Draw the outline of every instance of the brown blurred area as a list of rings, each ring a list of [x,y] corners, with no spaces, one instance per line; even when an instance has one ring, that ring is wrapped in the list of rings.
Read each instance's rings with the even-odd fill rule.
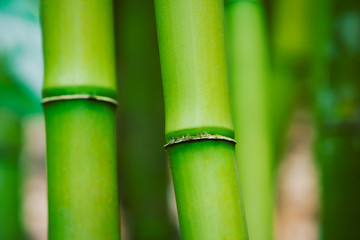
[[[277,183],[277,197],[275,217],[275,230],[276,240],[314,240],[318,239],[318,231],[319,223],[318,214],[319,210],[318,187],[318,178],[316,169],[313,159],[312,146],[314,135],[314,127],[309,115],[306,111],[299,110],[295,113],[291,122],[289,131],[287,135],[287,143],[286,150],[278,170]]]
[[[26,170],[26,174],[24,178],[23,188],[22,189],[24,198],[23,203],[23,217],[26,230],[31,239],[43,240],[47,240],[47,195],[46,174],[45,151],[45,135],[44,120],[42,116],[32,117],[24,121],[25,131],[25,141],[22,158],[23,166]]]

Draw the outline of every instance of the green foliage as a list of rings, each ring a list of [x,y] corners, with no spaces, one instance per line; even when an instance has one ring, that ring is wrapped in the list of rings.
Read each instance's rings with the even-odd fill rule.
[[[357,217],[360,213],[360,209],[357,204],[360,200],[360,191],[356,188],[360,183],[360,155],[359,146],[360,140],[359,136],[360,128],[360,86],[358,80],[358,75],[360,64],[360,46],[358,42],[360,21],[360,4],[355,1],[320,1],[316,9],[323,14],[322,20],[318,26],[318,40],[316,44],[317,50],[314,55],[314,70],[315,108],[317,131],[315,150],[317,160],[319,165],[321,189],[321,239],[326,240],[341,239],[357,239]]]

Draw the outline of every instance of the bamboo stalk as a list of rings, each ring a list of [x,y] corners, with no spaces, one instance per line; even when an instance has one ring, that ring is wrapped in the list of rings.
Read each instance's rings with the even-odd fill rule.
[[[272,176],[272,149],[270,135],[270,131],[266,91],[268,86],[269,74],[269,63],[265,29],[264,14],[262,3],[260,1],[248,0],[231,0],[226,5],[228,50],[229,54],[231,93],[235,132],[237,162],[247,216],[247,220],[249,231],[249,236],[254,240],[273,239],[273,194],[274,190]]]
[[[19,159],[21,144],[21,126],[19,116],[10,110],[4,107],[0,107],[0,114],[1,118],[0,123],[0,239],[5,239],[18,240],[23,239],[21,222],[20,219],[20,188],[21,190],[20,181]]]
[[[227,74],[224,33],[224,9],[222,0],[155,0],[155,5],[163,82],[165,105],[165,132],[168,143],[167,148],[170,160],[180,224],[182,239],[248,239],[236,167],[231,114]]]
[[[47,162],[48,184],[49,214],[49,239],[120,239],[118,198],[117,187],[115,132],[115,116],[116,90],[112,0],[90,0],[86,1],[76,0],[55,0],[51,1],[42,1],[42,23],[44,47],[45,69],[45,80],[43,90],[43,101],[45,113],[47,141]]]
[[[176,239],[178,234],[170,218],[167,200],[167,194],[169,183],[166,156],[162,148],[164,127],[164,110],[162,92],[160,66],[157,44],[154,5],[153,1],[145,0],[121,0],[115,2],[115,11],[116,39],[119,81],[119,92],[118,123],[118,133],[120,137],[118,143],[118,156],[121,199],[126,230],[125,234],[132,240],[144,240],[148,239],[165,240]],[[141,151],[138,150],[141,145]]]
[[[273,10],[273,31],[272,35],[273,53],[273,79],[269,94],[271,105],[272,127],[271,127],[274,146],[275,162],[282,156],[285,136],[291,116],[299,103],[307,103],[308,96],[304,96],[305,89],[304,88],[306,81],[309,77],[312,37],[311,33],[312,21],[312,7],[313,1],[309,0],[295,0],[291,1],[285,0],[275,0]]]

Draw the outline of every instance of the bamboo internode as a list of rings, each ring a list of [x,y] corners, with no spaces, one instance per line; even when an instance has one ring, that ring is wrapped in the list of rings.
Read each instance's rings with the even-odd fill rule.
[[[235,156],[234,148],[235,144],[230,104],[224,33],[224,8],[222,0],[155,0],[155,4],[159,45],[165,104],[165,110],[167,150],[170,160],[180,224],[181,237],[186,240],[197,239],[248,239],[238,177],[234,160]]]

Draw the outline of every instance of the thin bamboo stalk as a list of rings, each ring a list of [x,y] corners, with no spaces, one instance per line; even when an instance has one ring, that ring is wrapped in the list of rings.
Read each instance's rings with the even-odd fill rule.
[[[165,104],[165,128],[166,138],[169,143],[167,147],[174,185],[182,239],[248,239],[235,160],[234,144],[232,138],[234,137],[229,95],[224,33],[224,9],[222,0],[155,0],[155,5],[162,72]]]
[[[254,240],[269,240],[273,238],[273,194],[274,190],[272,176],[272,149],[270,135],[270,130],[267,100],[267,91],[269,76],[269,67],[267,38],[265,30],[264,13],[261,1],[247,0],[230,0],[226,5],[226,16],[228,47],[229,53],[231,93],[235,132],[237,163],[243,193],[249,231],[249,236]]]
[[[312,41],[311,28],[312,24],[312,7],[313,1],[309,0],[295,0],[291,1],[285,0],[275,0],[273,10],[273,31],[272,35],[273,53],[273,79],[269,94],[271,105],[272,127],[272,136],[274,144],[275,159],[276,161],[282,156],[284,139],[289,123],[293,111],[299,103],[307,103],[308,96],[304,96],[304,87],[306,82],[309,78],[310,71],[310,53]]]
[[[39,100],[34,97],[31,92],[14,79],[13,75],[9,73],[9,63],[6,59],[7,54],[0,52],[0,239],[18,240],[27,238],[22,223],[22,211],[23,199],[22,193],[23,177],[26,172],[22,160],[23,134],[23,120],[30,114],[39,113],[41,109],[38,103]]]
[[[0,239],[5,239],[18,240],[23,239],[21,222],[20,219],[20,211],[21,207],[20,196],[21,183],[20,179],[19,160],[21,144],[21,126],[19,116],[7,108],[0,107],[0,114],[1,118],[0,123]]]
[[[119,222],[119,213],[117,187],[115,129],[115,108],[116,90],[112,0],[91,0],[87,1],[75,0],[55,0],[51,1],[42,1],[42,23],[44,47],[45,69],[45,79],[43,91],[43,100],[45,113],[47,142],[47,161],[49,212],[49,239],[120,239]]]
[[[126,228],[125,234],[132,240],[164,240],[177,239],[178,234],[170,217],[167,201],[169,181],[166,156],[162,148],[164,127],[164,110],[162,92],[160,66],[157,44],[154,5],[153,1],[145,0],[121,0],[115,2],[115,17],[119,88],[118,127],[118,156],[121,199],[124,220]],[[141,145],[141,151],[138,150]]]

